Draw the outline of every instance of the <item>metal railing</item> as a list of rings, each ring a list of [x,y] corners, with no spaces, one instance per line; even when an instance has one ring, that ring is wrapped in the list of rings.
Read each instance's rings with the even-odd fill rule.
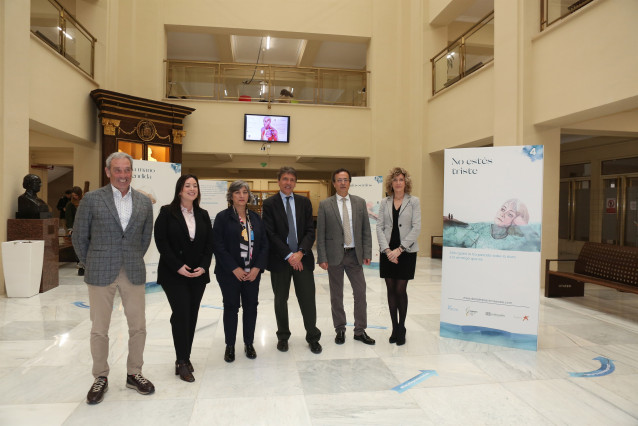
[[[355,70],[249,64],[196,61],[166,60],[166,98],[216,100],[229,101],[269,102],[353,106],[367,106],[367,71]]]
[[[96,38],[84,27],[62,6],[56,0],[31,0],[30,28],[32,33],[63,56],[70,62],[89,76],[94,77],[94,51]]]
[[[541,32],[550,25],[557,22],[595,0],[540,0],[541,4]]]
[[[494,60],[494,46],[493,29],[494,11],[491,12],[431,59],[432,67],[432,95],[452,85],[490,62]]]

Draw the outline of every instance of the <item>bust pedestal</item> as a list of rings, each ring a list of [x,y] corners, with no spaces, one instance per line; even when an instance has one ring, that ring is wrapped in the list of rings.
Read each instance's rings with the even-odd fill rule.
[[[40,293],[47,291],[59,285],[59,259],[58,222],[57,218],[49,219],[8,219],[7,228],[7,241],[22,240],[44,240],[44,255],[42,271],[42,277],[39,289]]]

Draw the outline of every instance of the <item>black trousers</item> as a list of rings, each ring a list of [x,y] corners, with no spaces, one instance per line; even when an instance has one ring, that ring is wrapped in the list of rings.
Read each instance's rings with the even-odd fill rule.
[[[254,340],[254,335],[256,324],[259,288],[261,272],[253,282],[244,281],[240,281],[233,275],[216,275],[223,297],[224,311],[223,315],[225,338],[226,345],[235,345],[238,322],[238,314],[240,306],[242,307],[243,338],[244,344],[252,344]]]
[[[305,269],[301,271],[295,271],[289,264],[285,270],[275,272],[271,270],[271,280],[274,296],[274,303],[277,326],[277,338],[280,340],[288,340],[291,335],[289,325],[288,306],[287,302],[289,297],[291,278],[294,283],[295,292],[301,312],[306,332],[306,342],[318,342],[321,336],[321,331],[316,327],[317,313],[316,315],[315,286],[313,273],[310,269]]]
[[[175,350],[177,360],[189,360],[193,342],[200,305],[206,285],[207,284],[195,284],[191,283],[185,284],[182,282],[166,282],[161,284],[166,295],[172,310],[172,314],[170,319]]]

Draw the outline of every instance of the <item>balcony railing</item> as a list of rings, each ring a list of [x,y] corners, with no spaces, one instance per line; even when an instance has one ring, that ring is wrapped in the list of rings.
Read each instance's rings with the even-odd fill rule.
[[[575,12],[584,6],[595,0],[541,0],[541,31],[550,25],[559,21],[569,15]]]
[[[31,0],[30,28],[31,32],[89,76],[94,77],[94,48],[96,40],[67,10],[54,0]]]
[[[232,63],[183,61],[178,60],[166,60],[166,98],[195,99],[229,101],[269,102],[353,106],[367,106],[367,71],[355,70],[246,64]]]
[[[432,67],[432,95],[452,85],[490,62],[494,60],[494,36],[493,27],[494,13],[493,11],[480,21],[431,59]]]

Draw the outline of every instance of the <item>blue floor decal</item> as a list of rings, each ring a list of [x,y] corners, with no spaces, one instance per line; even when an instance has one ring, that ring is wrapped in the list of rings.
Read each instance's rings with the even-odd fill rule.
[[[592,359],[600,361],[601,367],[597,370],[592,371],[588,372],[571,372],[568,374],[572,377],[598,377],[607,375],[613,373],[615,370],[615,366],[612,360],[605,357],[600,356]]]
[[[224,308],[220,306],[208,305],[201,305],[202,308],[209,308],[223,310]]]
[[[389,327],[385,326],[367,325],[366,329],[383,329],[381,330],[389,329],[387,328]],[[354,324],[352,323],[347,323],[346,326],[350,327],[354,327]]]
[[[422,373],[391,389],[399,393],[402,393],[409,389],[415,385],[425,380],[430,377],[435,376],[439,376],[435,370],[420,370]]]

